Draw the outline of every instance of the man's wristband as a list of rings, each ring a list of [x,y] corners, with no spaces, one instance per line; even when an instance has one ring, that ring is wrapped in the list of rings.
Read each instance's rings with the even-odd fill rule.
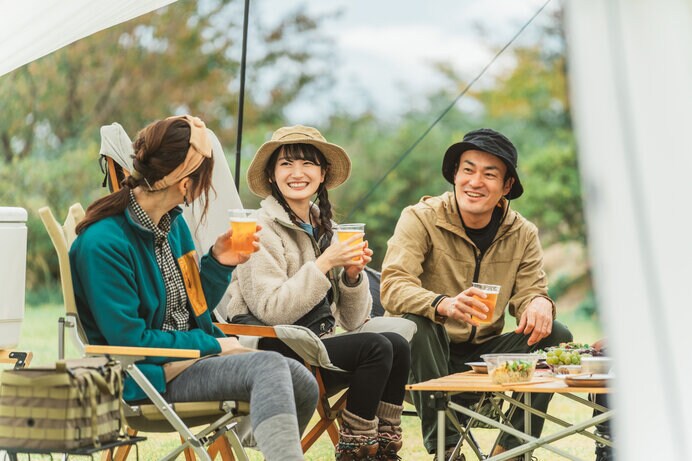
[[[434,317],[435,322],[442,324],[444,324],[446,321],[448,317],[443,315],[439,314],[437,310],[437,306],[441,303],[443,299],[447,298],[449,296],[443,295],[439,295],[433,300],[432,305],[435,314]]]

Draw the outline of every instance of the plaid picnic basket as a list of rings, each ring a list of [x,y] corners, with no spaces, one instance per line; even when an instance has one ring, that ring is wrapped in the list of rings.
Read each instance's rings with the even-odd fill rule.
[[[122,374],[120,364],[103,357],[58,361],[54,368],[35,368],[4,370],[0,378],[0,448],[13,448],[46,449],[61,451],[93,446],[99,447],[103,443],[115,440],[126,428],[121,400],[122,394]]]

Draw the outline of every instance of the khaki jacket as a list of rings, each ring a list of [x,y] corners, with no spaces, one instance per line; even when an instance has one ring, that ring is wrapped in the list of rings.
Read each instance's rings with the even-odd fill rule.
[[[231,295],[228,304],[218,306],[216,310],[224,319],[231,319],[234,315],[251,313],[267,325],[293,324],[324,298],[331,287],[335,290],[335,301],[332,305],[332,311],[339,325],[349,331],[360,327],[369,316],[372,305],[368,279],[363,273],[355,286],[348,286],[343,280],[343,270],[332,270],[329,279],[316,265],[316,243],[313,237],[300,227],[293,224],[285,211],[274,197],[269,196],[262,201],[258,221],[262,228],[260,232],[260,250],[252,255],[249,260],[235,268],[229,290]],[[319,212],[313,208],[314,215]]]
[[[501,286],[492,323],[475,328],[466,323],[448,319],[444,325],[452,343],[468,342],[481,343],[500,334],[504,328],[506,307],[518,320],[532,299],[538,296],[548,298],[546,276],[543,267],[543,255],[536,227],[511,208],[507,212],[492,243],[481,259],[479,250],[466,234],[457,211],[457,204],[453,193],[449,192],[437,197],[423,197],[419,203],[403,210],[393,236],[389,239],[382,270],[381,297],[384,308],[392,315],[415,314],[436,321],[433,303],[441,295],[454,296],[469,287],[474,281]],[[555,317],[555,307],[553,302],[553,317]],[[502,206],[508,206],[505,200]]]

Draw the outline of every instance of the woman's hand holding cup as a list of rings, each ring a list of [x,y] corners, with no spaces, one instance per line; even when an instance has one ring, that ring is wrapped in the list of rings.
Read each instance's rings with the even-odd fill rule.
[[[361,256],[357,262],[352,260],[347,263],[344,268],[345,273],[348,282],[352,284],[357,282],[358,278],[358,274],[363,271],[365,267],[372,259],[373,252],[368,246],[367,239],[363,243],[363,250]]]
[[[229,266],[236,266],[245,262],[249,259],[252,253],[259,250],[259,237],[258,233],[261,229],[261,225],[256,225],[256,230],[252,237],[253,252],[239,251],[233,248],[232,239],[233,230],[230,228],[218,237],[211,250],[212,256],[221,264]]]
[[[334,267],[338,267],[354,265],[359,265],[365,254],[365,250],[367,243],[363,241],[357,244],[356,242],[363,239],[363,233],[352,235],[348,240],[334,242],[317,258],[316,263],[319,269],[325,274]]]

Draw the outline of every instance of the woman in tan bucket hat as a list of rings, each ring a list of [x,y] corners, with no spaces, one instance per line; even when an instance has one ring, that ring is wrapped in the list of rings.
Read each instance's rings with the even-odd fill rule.
[[[396,333],[355,332],[366,322],[372,303],[368,281],[362,271],[373,255],[366,242],[350,247],[355,238],[340,243],[335,237],[328,191],[344,183],[350,175],[351,162],[343,148],[329,142],[314,128],[299,125],[280,128],[257,151],[248,170],[247,178],[250,191],[263,198],[258,220],[262,227],[260,234],[263,244],[247,263],[237,268],[231,285],[232,301],[227,315],[233,323],[295,324],[307,327],[321,337],[332,363],[346,372],[323,369],[322,374],[328,389],[348,388],[347,405],[341,416],[340,435],[336,451],[336,460],[399,460],[397,454],[402,444],[400,422],[404,392],[410,366],[410,352],[407,340]],[[299,358],[278,340],[262,339],[259,348],[275,350],[292,357]],[[334,328],[337,323],[350,334],[334,335]]]

